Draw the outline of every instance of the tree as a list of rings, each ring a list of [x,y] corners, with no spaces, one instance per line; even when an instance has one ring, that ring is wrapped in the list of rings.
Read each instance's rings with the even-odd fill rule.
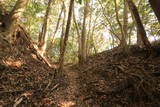
[[[137,32],[139,32],[141,39],[144,45],[147,49],[151,50],[151,45],[147,37],[147,35],[141,20],[139,14],[139,13],[136,6],[135,5],[132,0],[127,0],[128,5],[130,10],[133,15],[137,28]]]
[[[66,22],[65,24],[66,14],[66,10],[67,9],[64,9],[64,13],[62,9],[63,14],[63,18],[62,29],[60,41],[60,53],[64,52],[63,51],[64,40],[65,30],[65,26]],[[65,4],[63,2],[64,6],[65,8]]]
[[[83,22],[81,36],[81,45],[80,43],[81,47],[80,50],[81,48],[80,53],[80,59],[79,59],[81,64],[83,64],[85,62],[86,58],[86,20],[88,12],[88,1],[86,0],[84,0],[84,13],[82,14],[84,14],[83,18]]]
[[[78,59],[80,64],[81,62],[81,42],[80,38],[81,38],[80,30],[78,24],[76,20],[75,12],[73,8],[73,19],[75,27],[78,37]]]
[[[65,15],[65,7],[66,9],[65,5],[64,1],[63,1],[60,13],[59,14],[56,26],[53,36],[52,35],[50,46],[48,46],[49,50],[53,44],[55,37],[59,27],[62,15],[62,14],[64,10],[64,17]],[[64,24],[63,22],[62,29]],[[62,21],[65,22],[65,21],[66,20]],[[63,32],[63,29],[62,30]],[[63,34],[63,33],[62,32],[62,34]]]
[[[101,1],[99,0],[98,0],[99,4],[100,4],[102,9],[103,15],[104,16],[106,20],[109,25],[110,29],[109,30],[112,35],[115,35],[113,36],[121,42],[121,38],[119,36],[115,31],[115,29],[113,25],[106,14],[105,15],[105,10],[103,6]],[[107,28],[109,27],[105,24],[105,25]]]
[[[114,0],[115,5],[116,19],[120,28],[121,34],[121,40],[120,44],[124,49],[126,53],[127,50],[126,49],[127,41],[126,43],[126,38],[125,38],[127,34],[126,30],[127,32],[126,28],[124,32],[124,26],[123,28],[121,21],[120,23],[119,16],[117,6],[117,2],[118,1]],[[127,18],[126,14],[126,10],[125,9],[125,14],[124,16],[125,22]],[[126,22],[124,24],[125,28],[126,26]],[[127,7],[124,8],[127,9]],[[126,35],[125,36],[125,34],[126,34]]]
[[[149,0],[149,2],[155,14],[158,19],[158,20],[160,24],[160,0]]]
[[[62,51],[60,53],[59,63],[60,63],[59,67],[59,71],[62,72],[63,70],[64,62],[64,58],[66,47],[69,34],[71,22],[72,12],[73,12],[72,9],[73,11],[74,0],[70,0],[70,4],[69,9],[67,23],[65,33],[63,43]]]
[[[14,31],[14,29],[21,18],[29,0],[17,0],[17,1],[14,7],[9,14],[9,16],[8,20],[5,24],[5,36],[6,40],[9,40],[9,42],[12,42],[13,37],[12,39],[12,34]]]
[[[46,14],[45,15],[43,24],[41,32],[39,36],[39,38],[38,42],[39,40],[38,47],[40,51],[40,53],[43,57],[44,55],[46,50],[47,44],[47,40],[48,36],[46,35],[47,31],[47,27],[48,21],[49,13],[51,9],[51,6],[52,0],[49,0],[48,2],[48,6],[46,10]]]
[[[125,37],[123,38],[125,38],[122,42],[124,41],[125,43],[127,38],[128,38],[128,6],[126,0],[124,0],[124,4],[123,15],[124,16],[123,19],[123,29]],[[128,43],[126,43],[126,44],[127,44]]]

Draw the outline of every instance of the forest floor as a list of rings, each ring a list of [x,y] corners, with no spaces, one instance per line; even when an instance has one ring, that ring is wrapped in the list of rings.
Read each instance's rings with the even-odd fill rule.
[[[54,96],[57,104],[61,107],[125,107],[123,106],[130,107],[159,107],[160,105],[160,64],[160,58],[159,53],[153,57],[147,58],[147,51],[135,45],[136,46],[131,46],[128,54],[124,54],[122,49],[118,47],[89,57],[85,63],[85,64],[81,66],[77,65],[67,66],[65,68],[64,74],[64,78],[63,83],[65,80],[66,87],[59,90]],[[160,49],[157,44],[154,48],[157,53]]]
[[[67,85],[65,89],[63,89],[56,93],[58,94],[54,96],[56,96],[55,99],[56,101],[57,99],[57,105],[59,105],[61,107],[69,107],[73,106],[80,107],[82,106],[83,100],[84,95],[81,92],[81,85],[82,85],[80,80],[81,80],[79,76],[79,72],[78,72],[74,70],[69,67],[65,67],[64,76],[64,81],[65,81]]]
[[[18,44],[11,47],[6,44],[5,41],[0,40],[0,107],[66,107],[130,107],[159,107],[160,105],[160,44],[153,47],[157,53],[157,54],[152,57],[147,57],[147,51],[144,49],[137,46],[130,46],[128,53],[124,54],[123,50],[121,48],[117,47],[95,55],[88,57],[84,65],[79,66],[78,64],[65,66],[64,72],[64,76],[60,77],[55,75],[56,70],[47,66],[46,64],[39,59],[28,44],[23,42],[24,46]]]

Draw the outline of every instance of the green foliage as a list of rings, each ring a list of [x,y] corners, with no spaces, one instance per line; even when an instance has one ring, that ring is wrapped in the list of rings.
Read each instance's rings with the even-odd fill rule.
[[[82,4],[82,0],[78,0],[76,1],[80,4]]]
[[[100,52],[111,48],[113,45],[116,46],[119,44],[119,40],[116,38],[114,34],[109,31],[113,30],[119,37],[121,36],[120,29],[116,20],[115,13],[114,2],[113,0],[85,0],[89,3],[89,8],[88,15],[86,19],[86,33],[89,34],[85,37],[90,39],[87,42],[89,46],[89,55],[94,54],[95,54],[94,45],[97,50],[97,52]],[[23,26],[25,26],[27,30],[30,34],[34,42],[37,42],[37,39],[42,28],[43,21],[47,5],[48,0],[30,0],[23,17],[21,20],[23,24]],[[138,7],[139,1],[140,0],[133,0],[137,6],[140,15],[146,30],[146,31],[150,38],[155,38],[159,36],[160,34],[160,26],[147,0],[142,0],[139,6]],[[66,63],[69,63],[77,61],[78,55],[78,37],[77,33],[76,28],[72,20],[72,24],[70,32],[69,39],[67,45],[67,49],[66,53],[65,58]],[[56,0],[56,3],[52,5],[51,11],[49,17],[48,29],[47,34],[49,35],[48,42],[48,46],[50,46],[52,37],[53,37],[60,11],[62,3],[63,2],[65,3],[66,7],[66,12],[68,9],[68,1],[64,0]],[[50,58],[54,61],[58,61],[60,52],[59,53],[60,47],[60,36],[62,31],[61,26],[62,28],[62,23],[63,17],[61,17],[60,20],[60,26],[55,37],[55,40],[51,47],[46,50],[48,51]],[[80,34],[81,33],[83,20],[84,0],[76,0],[75,8],[76,21],[78,25],[79,29]],[[136,42],[136,33],[137,35],[136,25],[132,18],[130,11],[128,17],[128,22],[127,26],[128,34],[127,41],[130,37],[131,39],[132,44]],[[120,22],[123,24],[124,12],[124,0],[117,0],[117,5]],[[2,0],[0,3],[4,5],[5,6],[7,11],[11,10],[15,4],[17,0]],[[110,24],[111,22],[112,28],[108,22],[109,20]],[[100,1],[102,4],[102,8],[101,6],[99,2]],[[91,22],[90,27],[89,24],[90,20]],[[67,19],[66,18],[65,16],[65,22]],[[113,41],[114,38],[114,43]]]

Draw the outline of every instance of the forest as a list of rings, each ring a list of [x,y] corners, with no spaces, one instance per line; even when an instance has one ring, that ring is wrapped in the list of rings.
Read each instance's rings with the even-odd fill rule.
[[[160,0],[0,0],[0,107],[159,107],[160,105],[160,22]]]

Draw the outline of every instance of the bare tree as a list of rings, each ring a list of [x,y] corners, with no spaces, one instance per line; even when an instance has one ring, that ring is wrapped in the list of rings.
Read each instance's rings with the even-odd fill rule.
[[[59,69],[61,73],[63,71],[64,63],[64,58],[66,47],[69,34],[71,22],[72,12],[73,12],[72,9],[73,11],[74,0],[70,0],[70,4],[69,9],[67,23],[65,33],[64,38],[62,50],[60,54],[60,59],[59,60],[60,66]]]

